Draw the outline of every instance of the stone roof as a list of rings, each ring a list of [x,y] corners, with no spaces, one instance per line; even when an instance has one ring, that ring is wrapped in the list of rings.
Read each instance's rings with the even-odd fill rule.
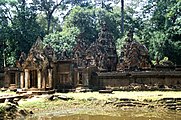
[[[49,45],[48,45],[43,48],[43,43],[41,38],[39,36],[36,41],[32,46],[29,52],[27,58],[26,55],[23,53],[22,53],[19,60],[20,66],[21,67],[24,69],[44,69],[48,67],[51,67],[50,62],[54,61],[53,60],[54,55],[54,51],[52,47]]]

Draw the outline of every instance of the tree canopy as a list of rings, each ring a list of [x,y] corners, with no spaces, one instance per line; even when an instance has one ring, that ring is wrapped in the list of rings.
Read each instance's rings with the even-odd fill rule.
[[[122,45],[123,45],[126,33],[131,29],[134,30],[135,38],[145,44],[149,50],[150,58],[152,60],[160,59],[161,60],[166,57],[174,63],[177,64],[181,64],[181,0],[169,0],[165,1],[161,0],[132,0],[129,5],[123,0],[102,0],[98,1],[90,0],[33,0],[29,2],[25,0],[0,0],[0,66],[2,67],[15,65],[15,62],[19,57],[22,51],[26,53],[26,55],[38,36],[41,36],[45,45],[49,44],[55,49],[57,56],[65,49],[71,56],[72,49],[76,42],[76,38],[80,33],[88,46],[97,39],[101,24],[104,22],[108,25],[108,31],[112,33],[114,39],[117,43],[118,53]],[[121,34],[122,28],[122,19],[124,19],[124,34]],[[124,11],[121,12],[121,3],[124,2]]]

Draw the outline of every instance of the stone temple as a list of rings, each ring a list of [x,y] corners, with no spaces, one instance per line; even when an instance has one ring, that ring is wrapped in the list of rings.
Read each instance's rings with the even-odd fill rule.
[[[141,44],[137,41],[133,39],[133,33],[134,32],[130,31],[129,32],[127,35],[126,43],[124,44],[122,50],[121,48],[120,61],[120,70],[124,70],[139,71],[140,69],[144,69],[152,67],[149,65],[152,65],[151,61],[149,59],[148,48],[147,50],[146,46]]]
[[[124,90],[174,90],[181,90],[181,73],[180,66],[175,66],[171,64],[159,65],[161,64],[153,65],[150,60],[149,57],[148,49],[142,44],[137,41],[133,38],[133,32],[129,31],[126,38],[125,43],[121,49],[122,50],[117,50],[115,41],[111,33],[108,32],[108,29],[105,23],[103,23],[97,40],[91,44],[87,45],[81,34],[76,38],[76,44],[73,50],[72,56],[68,56],[65,49],[60,56],[55,55],[54,49],[50,45],[44,46],[41,38],[39,36],[27,55],[23,51],[21,54],[16,67],[9,67],[4,69],[0,74],[0,87],[7,88],[11,90],[15,90],[19,89],[23,92],[30,91],[43,91],[43,92],[55,90],[64,92],[66,91],[97,90],[103,89]],[[120,51],[120,55],[117,54],[117,51]]]

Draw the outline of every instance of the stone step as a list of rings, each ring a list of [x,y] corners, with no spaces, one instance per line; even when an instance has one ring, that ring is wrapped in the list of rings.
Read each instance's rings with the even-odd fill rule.
[[[132,103],[120,103],[115,105],[117,106],[115,107],[121,107],[126,106],[131,107],[135,107],[136,105]]]
[[[6,99],[7,100],[11,100],[12,101],[16,98],[20,99],[24,97],[23,95],[12,95],[14,96],[10,95],[12,96],[4,96],[0,97],[0,103],[4,103]]]
[[[118,100],[123,101],[137,101],[135,99],[127,98],[121,98]]]

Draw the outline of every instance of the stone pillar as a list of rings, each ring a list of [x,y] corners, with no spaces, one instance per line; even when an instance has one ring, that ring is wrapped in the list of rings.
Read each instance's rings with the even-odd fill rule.
[[[42,88],[45,89],[46,87],[46,79],[45,75],[46,75],[44,71],[42,73]]]
[[[4,80],[5,79],[4,83],[4,87],[8,87],[6,88],[10,87],[10,75],[8,71],[6,71],[5,74]]]
[[[77,85],[79,85],[80,81],[79,75],[79,71],[77,71]]]
[[[89,81],[88,74],[88,68],[86,68],[83,73],[84,73],[83,77],[84,75],[83,82],[84,86],[89,86],[89,82],[88,79]]]
[[[25,89],[28,89],[29,87],[29,79],[30,81],[29,70],[27,69],[25,69]]]
[[[41,87],[41,79],[42,79],[41,75],[41,71],[39,70],[37,70],[37,80],[38,84],[37,82],[38,88],[39,90]]]
[[[52,88],[52,69],[48,69],[48,79],[49,83],[47,84],[49,84],[49,88]]]
[[[20,88],[24,88],[24,72],[21,72],[20,75],[20,85],[21,83]]]
[[[18,85],[18,72],[15,72],[15,83],[17,87]]]

